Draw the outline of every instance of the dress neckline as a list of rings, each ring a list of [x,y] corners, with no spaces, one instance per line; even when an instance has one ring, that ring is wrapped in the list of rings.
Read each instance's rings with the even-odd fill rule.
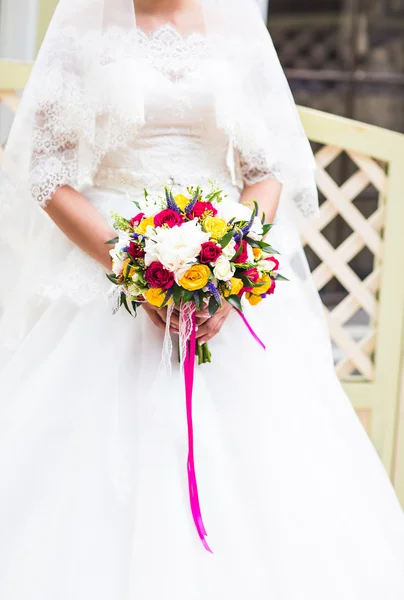
[[[140,27],[137,27],[137,31],[139,35],[150,41],[158,41],[170,45],[178,42],[182,43],[189,42],[200,42],[206,40],[206,33],[201,31],[194,30],[187,33],[182,33],[172,22],[167,22],[152,30],[146,30]]]

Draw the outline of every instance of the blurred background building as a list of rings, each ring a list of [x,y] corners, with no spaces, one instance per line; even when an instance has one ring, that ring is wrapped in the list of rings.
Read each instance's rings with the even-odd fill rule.
[[[298,104],[398,131],[404,132],[404,0],[311,0],[307,3],[300,0],[270,0],[267,16],[269,28],[296,100]],[[342,218],[338,217],[331,222],[323,233],[336,249],[353,232]],[[329,172],[338,184],[342,185],[354,172],[355,166],[346,154],[342,154],[332,165]],[[356,205],[367,218],[377,209],[379,193],[370,185],[356,200]],[[373,269],[374,258],[370,250],[366,248],[357,255],[351,265],[363,281]],[[337,280],[333,278],[320,293],[328,306],[337,305],[347,292]],[[312,250],[306,249],[311,267],[315,268],[320,262]]]
[[[404,132],[404,0],[312,0],[306,3],[299,0],[270,0],[269,26],[282,63],[285,69],[298,103],[399,131]]]

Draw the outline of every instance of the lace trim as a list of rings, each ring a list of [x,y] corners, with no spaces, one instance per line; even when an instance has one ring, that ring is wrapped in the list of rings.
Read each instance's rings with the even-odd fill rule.
[[[270,166],[264,156],[254,157],[246,157],[245,155],[241,155],[240,160],[240,167],[243,183],[249,187],[267,179],[276,179],[281,183],[283,183],[280,171],[276,166]]]
[[[137,33],[139,45],[143,54],[156,70],[169,79],[174,82],[179,81],[195,69],[201,60],[209,55],[207,38],[203,33],[193,32],[186,36],[181,35],[175,27],[169,24],[166,24],[151,32],[147,32],[138,28]]]

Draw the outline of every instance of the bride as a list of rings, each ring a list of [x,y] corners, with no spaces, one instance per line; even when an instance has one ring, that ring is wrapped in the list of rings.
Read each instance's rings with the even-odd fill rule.
[[[400,600],[404,597],[404,518],[388,478],[334,373],[330,346],[297,231],[296,220],[316,213],[314,162],[276,55],[253,0],[135,0],[83,0],[61,0],[23,98],[6,150],[1,182],[2,244],[9,269],[3,281],[2,354],[0,418],[0,596],[2,600],[155,600],[159,599]],[[198,313],[198,340],[210,341],[213,363],[195,368],[194,409],[196,465],[202,511],[214,555],[205,551],[194,528],[187,498],[185,405],[182,374],[174,358],[170,375],[159,370],[166,312],[145,304],[135,320],[124,311],[113,315],[108,301],[111,261],[106,241],[114,237],[110,211],[133,217],[135,201],[146,210],[143,189],[156,194],[167,184],[177,193],[192,184],[206,187],[211,180],[225,190],[227,208],[256,199],[268,222],[276,220],[270,241],[281,253],[282,271],[291,281],[279,284],[274,297],[245,312],[255,331],[267,344],[264,353],[229,304],[213,317]],[[179,328],[173,317],[170,332],[174,338]]]

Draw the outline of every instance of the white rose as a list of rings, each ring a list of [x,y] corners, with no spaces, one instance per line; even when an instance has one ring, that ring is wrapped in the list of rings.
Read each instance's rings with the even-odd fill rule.
[[[133,283],[129,285],[128,288],[129,293],[133,296],[138,296],[142,294],[142,291],[136,283]]]
[[[127,247],[130,242],[130,238],[128,233],[120,231],[119,234],[119,239],[118,241],[110,252],[113,264],[113,273],[117,276],[121,275],[123,269],[124,261],[128,256],[126,252],[123,252],[123,248]]]
[[[259,217],[255,217],[252,226],[248,235],[250,238],[256,240],[261,239],[263,232],[263,226]]]
[[[113,255],[112,253],[113,251],[110,252],[113,261],[112,266],[112,270],[114,274],[118,277],[122,274],[124,263],[125,262],[118,257]]]
[[[240,203],[229,201],[223,201],[218,208],[219,214],[217,215],[229,221],[234,218],[238,221],[249,221],[251,217],[251,209],[245,205]]]
[[[257,266],[260,270],[265,271],[270,271],[274,269],[277,265],[272,259],[273,258],[268,255],[263,254],[265,255],[263,256],[268,258],[265,261],[264,258],[260,260]]]
[[[235,267],[230,263],[229,259],[222,254],[217,260],[215,264],[214,271],[214,276],[218,279],[224,281],[229,281],[233,276],[235,271]]]
[[[235,249],[236,243],[233,238],[230,241],[224,249],[223,247],[223,254],[226,258],[231,259],[237,251]]]
[[[252,247],[247,243],[247,250],[248,262],[254,262],[255,260]]]
[[[211,235],[203,231],[200,225],[197,221],[189,221],[180,226],[176,226],[172,228],[158,228],[150,234],[150,239],[146,239],[145,250],[145,261],[146,267],[155,261],[159,261],[169,270],[175,273],[178,279],[179,273],[185,272],[190,265],[196,262],[196,257],[199,255],[202,243],[209,241]]]
[[[117,253],[121,253],[123,248],[129,246],[130,242],[130,237],[128,233],[120,230],[119,235],[119,239],[115,246],[115,250]]]

